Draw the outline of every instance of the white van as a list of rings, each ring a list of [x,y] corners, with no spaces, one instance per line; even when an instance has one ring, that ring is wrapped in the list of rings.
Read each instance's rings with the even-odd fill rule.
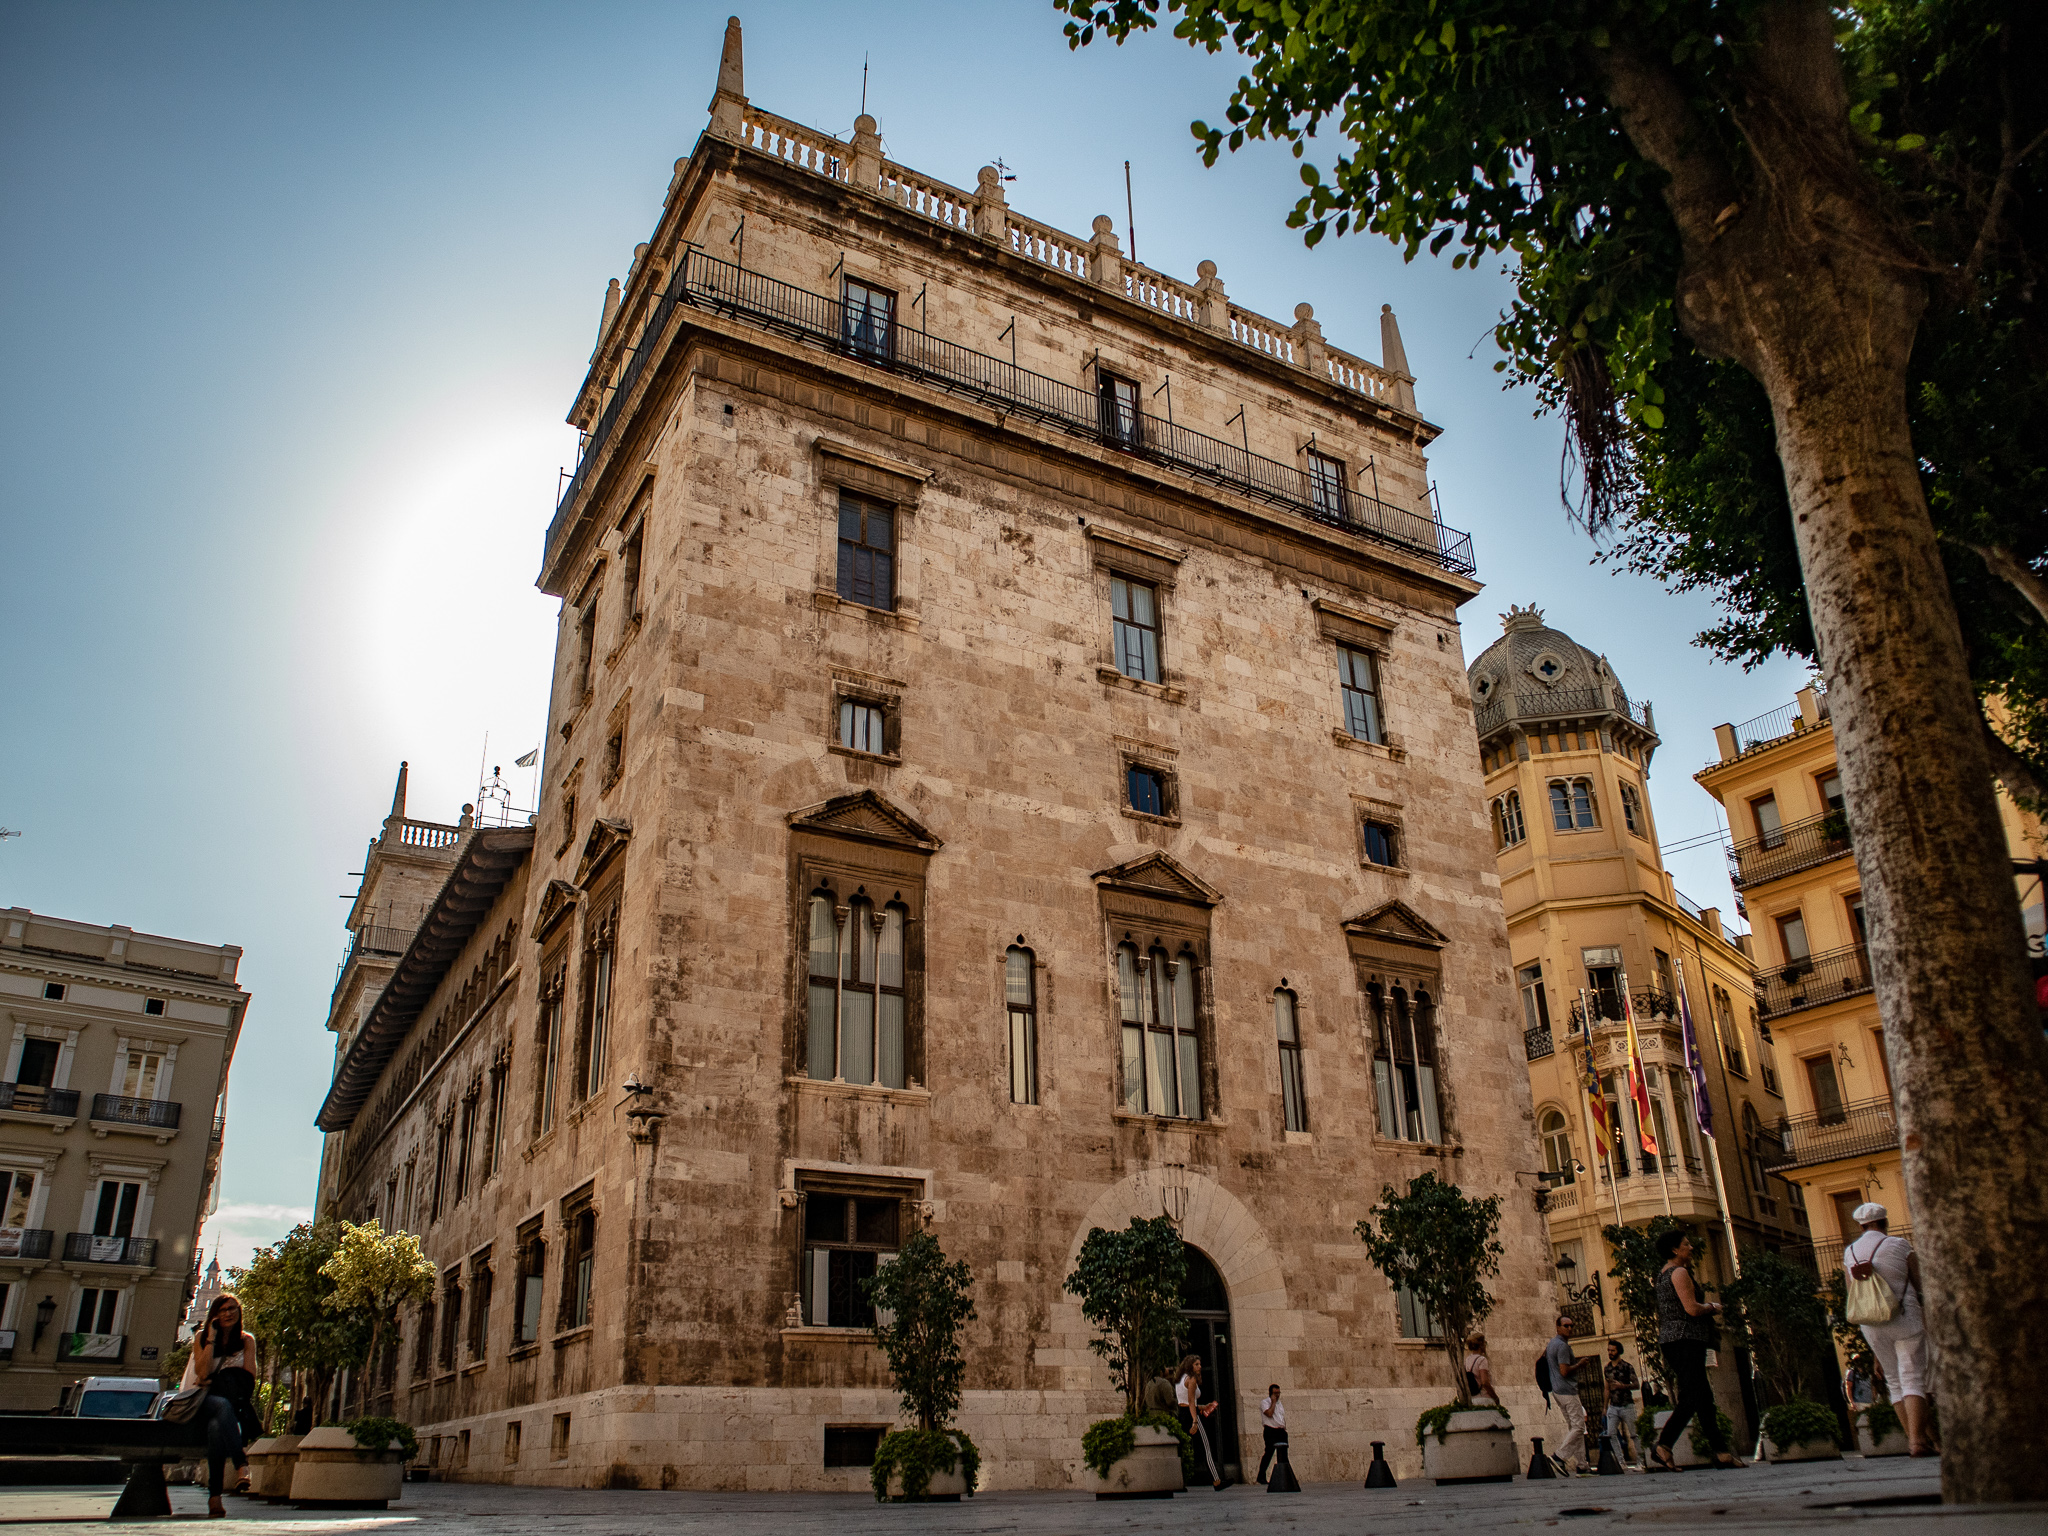
[[[80,1417],[148,1418],[161,1390],[158,1379],[150,1378],[90,1377],[81,1382],[71,1413]]]

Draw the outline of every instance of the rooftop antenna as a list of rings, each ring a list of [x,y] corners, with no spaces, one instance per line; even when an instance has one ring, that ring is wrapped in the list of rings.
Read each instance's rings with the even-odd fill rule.
[[[861,114],[866,115],[867,88],[869,67],[868,54],[864,51],[863,62],[863,69],[861,99]]]
[[[0,825],[0,840],[11,838],[17,838],[23,835],[22,831],[18,829],[10,829]]]
[[[1134,264],[1138,260],[1135,248],[1134,214],[1132,196],[1130,163],[1127,159],[1124,163],[1126,179],[1127,203],[1127,236],[1130,247],[1130,259]]]

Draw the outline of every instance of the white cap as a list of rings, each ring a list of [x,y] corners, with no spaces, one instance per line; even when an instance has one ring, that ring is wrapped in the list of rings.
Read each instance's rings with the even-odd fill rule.
[[[1869,1225],[1873,1223],[1886,1220],[1888,1214],[1886,1208],[1881,1204],[1870,1202],[1859,1206],[1852,1213],[1852,1219],[1863,1225]]]

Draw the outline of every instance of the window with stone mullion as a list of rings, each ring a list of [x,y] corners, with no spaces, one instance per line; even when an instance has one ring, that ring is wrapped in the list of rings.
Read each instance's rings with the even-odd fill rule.
[[[873,902],[858,896],[842,908],[835,905],[831,891],[820,889],[809,900],[807,1073],[815,1079],[900,1088],[906,1086],[906,997],[904,981],[905,907],[892,902],[878,912]]]
[[[1186,951],[1170,959],[1163,947],[1155,947],[1141,957],[1135,945],[1127,942],[1118,949],[1119,992],[1122,1021],[1126,1108],[1134,1112],[1188,1119],[1202,1118],[1201,1065],[1196,1013],[1197,967],[1194,956]]]
[[[1442,1139],[1433,1002],[1428,991],[1419,985],[1412,991],[1398,980],[1389,986],[1376,981],[1368,986],[1367,997],[1374,1031],[1374,1074],[1382,1134],[1392,1139],[1439,1145]]]

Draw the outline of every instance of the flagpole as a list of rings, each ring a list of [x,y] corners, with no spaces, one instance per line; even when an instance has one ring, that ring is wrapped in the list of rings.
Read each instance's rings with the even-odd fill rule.
[[[1581,1114],[1591,1126],[1590,1094],[1599,1092],[1599,1078],[1594,1057],[1593,1040],[1594,1013],[1586,989],[1580,987],[1581,1016],[1585,1026],[1586,1048],[1586,1073],[1592,1080],[1590,1086],[1581,1083]],[[1600,1148],[1600,1160],[1596,1168],[1596,1178],[1600,1167],[1605,1167],[1613,1201],[1616,1226],[1624,1225],[1619,1198],[1619,1180],[1612,1166],[1615,1152],[1611,1135]]]
[[[1675,956],[1687,1074],[1692,1078],[1696,1105],[1695,1120],[1709,1146],[1714,1185],[1733,1277],[1738,1279],[1742,1276],[1739,1255],[1718,1147],[1718,1139],[1710,1124],[1701,1124],[1702,1119],[1712,1120],[1697,1107],[1705,1090],[1704,1069],[1696,1065],[1698,1059],[1696,1030],[1692,1022],[1681,954]]]
[[[1649,1099],[1646,1076],[1641,1060],[1639,1039],[1625,968],[1618,971],[1629,1046],[1629,1070],[1631,1078],[1631,1106],[1636,1123],[1639,1151],[1643,1146],[1643,1110]],[[1647,1154],[1656,1157],[1665,1213],[1669,1219],[1674,1216],[1666,1168],[1666,1155],[1659,1142],[1656,1152]]]

